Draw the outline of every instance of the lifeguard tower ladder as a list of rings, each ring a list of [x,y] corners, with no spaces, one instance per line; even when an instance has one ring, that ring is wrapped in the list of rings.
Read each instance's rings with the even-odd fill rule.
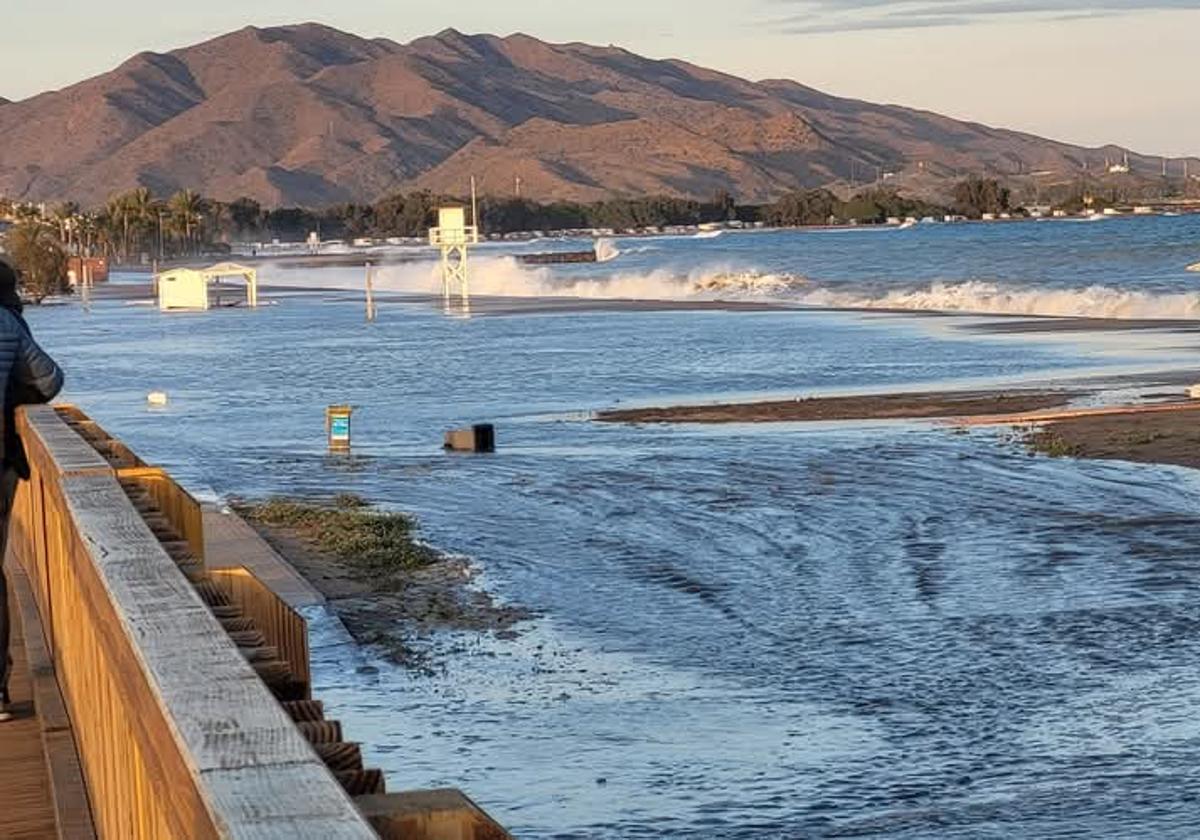
[[[478,228],[474,225],[466,225],[465,209],[460,207],[439,208],[439,225],[429,231],[430,245],[441,250],[443,296],[447,306],[456,287],[460,293],[463,304],[469,303],[468,247],[479,243]]]

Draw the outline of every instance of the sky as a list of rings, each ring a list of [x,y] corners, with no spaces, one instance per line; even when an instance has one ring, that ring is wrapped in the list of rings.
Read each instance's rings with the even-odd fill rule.
[[[573,0],[462,0],[432,4],[386,0],[217,0],[184,5],[151,0],[62,1],[8,0],[0,38],[0,96],[19,99],[109,70],[140,50],[166,51],[243,27],[317,21],[361,35],[406,41],[450,27],[471,33],[527,33],[547,40],[615,44],[650,57],[683,59],[752,79],[789,78],[838,95],[906,105],[1086,145],[1117,143],[1149,154],[1200,155],[1200,89],[1194,68],[1200,45],[1200,0],[677,0],[605,0],[586,4]]]

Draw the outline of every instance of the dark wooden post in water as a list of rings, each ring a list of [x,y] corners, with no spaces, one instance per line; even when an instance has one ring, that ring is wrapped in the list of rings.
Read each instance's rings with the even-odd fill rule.
[[[371,262],[366,262],[366,278],[365,282],[366,296],[366,319],[369,323],[375,321],[377,313],[374,301],[373,288],[373,266]]]

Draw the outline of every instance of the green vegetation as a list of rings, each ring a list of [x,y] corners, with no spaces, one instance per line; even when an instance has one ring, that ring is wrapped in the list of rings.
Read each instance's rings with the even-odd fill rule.
[[[535,230],[570,230],[599,228],[625,230],[726,221],[733,218],[736,207],[727,195],[719,194],[710,203],[662,196],[615,199],[588,204],[561,202],[542,204],[528,199],[482,197],[479,203],[480,224],[486,232],[502,234]],[[318,218],[309,215],[309,225],[323,221],[327,229],[348,237],[422,237],[436,222],[437,207],[465,203],[462,198],[422,192],[407,194],[394,194],[373,205],[344,205],[330,209]],[[272,220],[268,217],[264,223],[270,227]]]
[[[240,506],[239,512],[252,521],[291,532],[318,551],[343,562],[358,576],[383,585],[404,573],[429,566],[439,559],[437,552],[415,541],[415,522],[408,515],[375,511],[362,498],[352,495],[341,495],[328,502],[276,498],[260,503]]]
[[[778,201],[759,209],[759,220],[773,226],[786,227],[825,224],[866,223],[884,223],[889,217],[904,218],[909,217],[944,216],[947,208],[927,202],[906,197],[891,189],[873,189],[860,192],[847,200],[842,200],[827,189],[814,189],[789,194]]]
[[[302,241],[315,231],[324,240],[343,238],[422,238],[435,222],[439,206],[468,203],[465,198],[420,191],[393,194],[373,203],[349,203],[318,209],[287,207],[268,209],[249,197],[222,203],[186,189],[164,199],[143,187],[114,195],[101,207],[85,209],[71,202],[49,207],[0,200],[0,218],[45,225],[67,256],[105,257],[117,264],[224,256],[233,242]],[[480,226],[491,235],[538,231],[610,229],[619,232],[735,221],[781,227],[851,223],[876,224],[891,218],[941,216],[952,211],[948,207],[906,196],[888,187],[873,187],[844,198],[827,189],[799,190],[766,205],[739,204],[729,193],[719,190],[707,201],[664,196],[624,197],[589,203],[559,201],[544,203],[522,198],[485,196],[479,199]],[[1011,196],[996,180],[973,177],[955,186],[955,212],[974,218],[1010,210]]]
[[[5,248],[16,267],[21,273],[21,293],[26,298],[39,303],[47,297],[67,291],[67,255],[52,227],[38,220],[22,219],[4,235]]]
[[[1033,451],[1055,458],[1077,458],[1082,456],[1083,452],[1082,448],[1078,445],[1070,443],[1054,432],[1049,430],[1041,430],[1028,438],[1028,444]]]
[[[973,176],[955,186],[954,193],[955,211],[959,214],[972,218],[979,218],[985,214],[999,214],[1010,210],[1010,191],[996,180]]]
[[[1054,205],[1055,209],[1064,211],[1071,214],[1078,214],[1088,209],[1100,212],[1109,207],[1115,206],[1125,199],[1121,192],[1115,188],[1108,190],[1100,190],[1084,185],[1080,185],[1057,200]]]

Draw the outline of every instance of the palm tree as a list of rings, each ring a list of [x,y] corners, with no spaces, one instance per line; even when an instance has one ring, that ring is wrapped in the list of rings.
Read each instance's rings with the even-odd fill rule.
[[[182,190],[170,198],[168,205],[171,216],[171,223],[175,233],[183,235],[186,245],[190,250],[194,235],[202,219],[204,208],[204,201],[198,194],[191,190]]]
[[[120,232],[120,259],[125,262],[129,259],[135,247],[139,252],[143,249],[146,235],[155,218],[153,196],[149,189],[143,187],[110,197],[105,209],[108,218]]]
[[[51,218],[58,230],[59,240],[69,253],[71,253],[78,227],[80,207],[76,202],[65,202],[54,207],[51,214]]]
[[[229,205],[215,200],[206,201],[208,235],[207,238],[210,243],[221,241],[228,241],[226,237],[228,232],[226,228],[230,218]]]
[[[130,221],[127,202],[124,195],[114,195],[108,201],[103,212],[103,216],[109,233],[110,242],[114,245],[119,241],[120,247],[114,255],[116,259],[122,262],[126,260],[129,249]],[[119,233],[119,238],[115,235]]]
[[[82,213],[76,219],[76,242],[80,250],[80,255],[88,257],[94,256],[94,249],[99,245],[101,227],[98,220],[98,215],[94,213]]]
[[[126,211],[135,239],[138,251],[143,253],[146,249],[145,242],[147,233],[151,230],[155,217],[155,200],[150,190],[143,187],[130,191],[124,198]]]

